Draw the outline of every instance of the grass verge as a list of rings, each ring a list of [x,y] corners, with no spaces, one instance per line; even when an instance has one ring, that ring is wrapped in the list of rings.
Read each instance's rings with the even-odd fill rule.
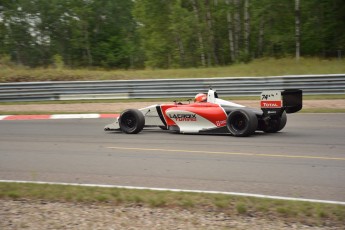
[[[150,69],[142,70],[107,70],[73,69],[35,69],[15,67],[5,67],[0,69],[0,82],[19,82],[42,81],[68,81],[101,80],[120,80],[143,79],[155,79],[178,78],[228,77],[259,76],[273,76],[311,74],[334,74],[345,73],[345,59],[340,60],[334,59],[324,60],[316,58],[301,58],[299,62],[292,58],[284,58],[280,59],[268,58],[264,58],[254,60],[248,64],[240,63],[234,64],[230,66],[219,67],[201,68],[154,70]]]
[[[23,183],[0,183],[0,199],[7,199],[18,200],[22,199],[43,200],[53,202],[70,202],[115,205],[139,205],[151,207],[170,208],[179,208],[207,212],[212,211],[225,213],[229,215],[238,215],[275,218],[311,225],[324,226],[328,225],[337,226],[344,226],[345,222],[345,206],[341,205],[328,204],[294,201],[288,201],[236,196],[227,195],[205,194],[194,193],[141,190],[134,190],[114,188],[84,187],[60,185],[50,185]]]

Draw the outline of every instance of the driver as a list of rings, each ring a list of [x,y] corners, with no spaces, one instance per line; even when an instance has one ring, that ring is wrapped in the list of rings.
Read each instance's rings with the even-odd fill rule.
[[[206,102],[207,100],[207,95],[203,93],[200,93],[196,95],[194,99],[194,102],[198,103],[201,102]]]

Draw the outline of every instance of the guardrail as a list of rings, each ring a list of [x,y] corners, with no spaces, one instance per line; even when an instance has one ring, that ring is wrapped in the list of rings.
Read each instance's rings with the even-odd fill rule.
[[[285,76],[263,77],[244,77],[212,78],[169,79],[145,80],[121,80],[103,81],[41,82],[1,83],[0,86],[0,101],[4,102],[15,101],[34,101],[67,100],[100,99],[147,98],[171,98],[192,97],[197,93],[202,92],[206,92],[210,87],[214,89],[222,96],[249,96],[258,95],[265,90],[277,90],[297,88],[303,90],[304,95],[321,94],[345,94],[345,74],[332,74],[328,75],[305,75]]]

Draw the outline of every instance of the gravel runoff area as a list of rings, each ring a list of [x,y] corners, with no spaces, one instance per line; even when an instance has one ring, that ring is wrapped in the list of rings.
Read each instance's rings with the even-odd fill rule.
[[[172,103],[170,102],[118,102],[116,103],[95,103],[63,104],[37,104],[15,105],[0,105],[0,112],[5,113],[6,111],[13,112],[19,112],[23,111],[28,112],[32,111],[35,112],[62,112],[66,113],[70,112],[87,113],[95,113],[102,112],[113,113],[117,113],[129,108],[142,108],[154,104]],[[334,100],[307,100],[303,101],[303,107],[309,109],[318,108],[345,109],[345,99],[336,99]],[[233,102],[247,106],[257,108],[260,106],[258,100],[237,100],[233,101]]]
[[[151,208],[140,206],[119,206],[100,204],[100,205],[62,202],[53,202],[26,200],[0,200],[0,229],[32,229],[36,230],[43,229],[90,229],[94,230],[99,229],[156,229],[208,229],[234,229],[241,230],[252,229],[269,230],[273,229],[288,230],[294,229],[305,230],[318,230],[324,229],[331,230],[342,229],[338,227],[324,226],[321,227],[304,225],[299,223],[290,223],[275,219],[240,215],[231,216],[224,213],[204,210],[192,211],[174,208]]]

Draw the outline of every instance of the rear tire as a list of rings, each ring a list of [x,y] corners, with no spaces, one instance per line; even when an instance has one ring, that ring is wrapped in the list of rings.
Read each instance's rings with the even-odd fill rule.
[[[248,110],[244,110],[240,109],[232,112],[228,115],[227,122],[227,127],[231,134],[237,137],[242,137],[249,136],[254,133],[257,129],[258,125],[258,120],[254,112]]]
[[[143,114],[139,110],[135,109],[129,109],[127,110],[126,110],[120,115],[119,122],[120,129],[125,133],[130,134],[136,134],[140,132],[144,128],[145,124],[145,118]]]
[[[287,122],[287,116],[285,110],[280,117],[275,119],[271,119],[268,124],[264,131],[264,132],[269,133],[275,133],[281,131],[285,126]]]

